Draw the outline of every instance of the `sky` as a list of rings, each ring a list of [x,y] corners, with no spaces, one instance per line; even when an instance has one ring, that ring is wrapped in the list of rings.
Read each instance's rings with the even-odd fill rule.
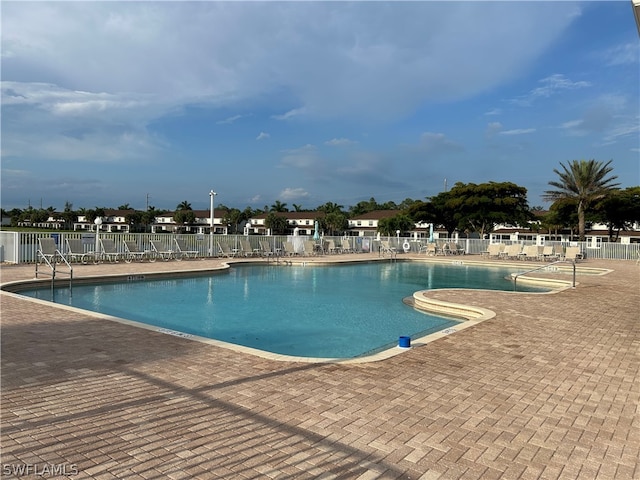
[[[346,208],[373,197],[378,203],[426,200],[457,183],[512,182],[527,189],[529,206],[549,207],[541,197],[562,162],[585,159],[610,160],[622,188],[640,185],[640,40],[630,1],[472,2],[306,2],[167,2],[1,2],[1,208],[53,207],[61,211],[67,201],[75,208],[118,207],[172,209],[185,200],[195,209],[209,209],[211,189],[217,192],[215,206],[264,208],[278,202],[311,210],[330,201]]]

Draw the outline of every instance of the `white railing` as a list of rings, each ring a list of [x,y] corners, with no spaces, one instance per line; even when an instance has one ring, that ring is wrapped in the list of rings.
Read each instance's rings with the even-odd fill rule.
[[[158,241],[171,250],[177,249],[173,238],[182,239],[189,249],[197,251],[199,257],[219,256],[218,243],[233,250],[241,251],[241,240],[248,240],[251,249],[260,249],[260,240],[267,240],[274,252],[282,250],[283,242],[291,240],[291,236],[231,235],[218,234],[211,236],[207,234],[133,233],[114,233],[100,232],[99,237],[113,239],[121,253],[125,254],[124,240],[134,240],[141,250],[151,250],[151,240]],[[7,263],[34,263],[37,259],[38,238],[54,237],[62,254],[67,254],[65,239],[82,239],[86,252],[96,251],[96,232],[0,232],[0,261]],[[640,256],[640,243],[625,244],[604,242],[593,248],[591,242],[571,242],[572,246],[579,246],[586,259],[637,260]],[[396,248],[400,259],[407,243],[409,253],[419,253],[421,247],[427,244],[426,239],[416,240],[411,237],[388,237],[383,236],[382,240],[388,241],[390,246]],[[348,237],[354,251],[378,255],[380,243],[375,237],[353,237]],[[465,255],[479,255],[486,251],[491,241],[475,239],[459,239],[457,243]],[[553,245],[556,252],[561,251],[571,244],[565,242],[547,242],[546,245]],[[324,240],[332,239],[337,247],[342,244],[342,236],[328,237],[324,236]],[[447,239],[440,239],[435,242],[442,245],[451,241]],[[534,242],[519,242],[523,246]],[[209,251],[212,244],[214,248],[213,252]],[[311,239],[307,236],[300,239]]]

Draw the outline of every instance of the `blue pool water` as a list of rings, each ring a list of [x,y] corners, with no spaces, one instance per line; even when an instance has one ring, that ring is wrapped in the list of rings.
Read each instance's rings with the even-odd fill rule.
[[[513,284],[504,278],[514,270],[502,268],[484,268],[461,265],[441,265],[405,262],[359,264],[320,267],[247,265],[234,267],[228,273],[185,278],[137,281],[115,284],[75,285],[70,297],[68,288],[57,288],[53,295],[54,302],[140,322],[180,332],[201,336],[281,354],[307,357],[350,358],[374,352],[397,344],[399,336],[420,336],[450,327],[458,322],[420,312],[403,303],[402,299],[422,289],[453,287],[510,290]],[[46,288],[21,292],[25,295],[52,301],[52,290]]]

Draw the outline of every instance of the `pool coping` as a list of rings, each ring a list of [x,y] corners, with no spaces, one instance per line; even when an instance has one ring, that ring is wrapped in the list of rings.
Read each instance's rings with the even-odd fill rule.
[[[496,290],[480,289],[456,289],[448,288],[416,291],[412,297],[413,307],[419,310],[459,321],[457,325],[410,340],[410,347],[402,347],[398,345],[371,354],[347,358],[303,357],[280,354],[155,326],[132,320],[25,296],[18,293],[23,290],[49,284],[52,278],[34,278],[0,283],[0,292],[24,300],[152,331],[162,333],[276,361],[324,364],[357,364],[377,362],[397,356],[413,348],[424,346],[435,341],[471,327],[497,316],[494,311],[480,307],[428,298],[429,292],[457,291],[496,292]],[[83,284],[112,283],[145,281],[147,277],[155,279],[204,276],[216,273],[224,274],[235,264],[257,264],[249,258],[222,263],[219,267],[175,271],[145,272],[121,274],[91,275],[73,278],[73,282]],[[291,262],[287,265],[308,266],[334,266],[338,265],[398,261],[404,262],[451,263],[459,265],[500,268],[520,268],[525,265],[506,262],[497,264],[488,262],[452,260],[445,258],[411,258],[392,260],[382,257],[377,258],[357,259],[344,262],[318,261]],[[519,281],[541,285],[555,285],[549,292],[511,292],[502,289],[498,292],[516,295],[542,295],[555,294],[572,287],[569,281],[552,278],[522,276]],[[602,268],[576,266],[576,270],[588,275],[605,275],[613,270]],[[560,267],[554,273],[570,273],[572,269]],[[279,266],[286,267],[287,263]]]

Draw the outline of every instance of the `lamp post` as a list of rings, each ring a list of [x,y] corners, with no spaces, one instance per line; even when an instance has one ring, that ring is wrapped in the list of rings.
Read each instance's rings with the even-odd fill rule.
[[[210,247],[209,252],[210,256],[213,256],[214,249],[213,248],[213,244],[214,222],[214,197],[218,194],[214,191],[212,189],[209,193],[210,197]]]
[[[101,224],[102,224],[102,218],[98,216],[98,217],[95,218],[94,223],[96,226],[96,239],[95,250],[96,254],[99,254],[100,252],[99,236]]]

